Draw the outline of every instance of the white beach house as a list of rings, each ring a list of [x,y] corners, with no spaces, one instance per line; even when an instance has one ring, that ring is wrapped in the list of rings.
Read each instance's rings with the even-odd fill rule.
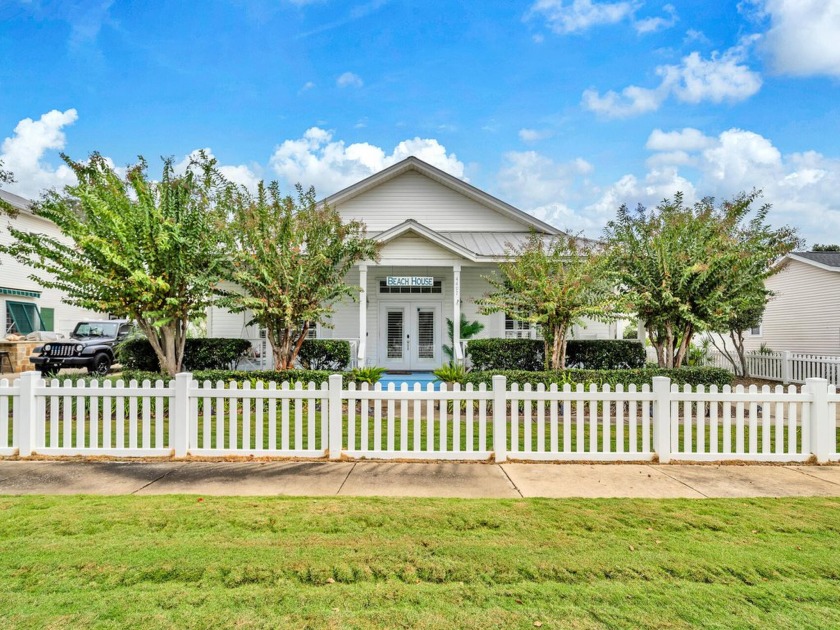
[[[506,257],[506,246],[524,244],[533,229],[547,236],[561,234],[556,228],[412,156],[325,199],[345,220],[358,219],[366,224],[369,236],[382,243],[380,261],[361,263],[349,275],[348,282],[362,288],[356,303],[345,301],[338,305],[330,327],[318,325],[311,336],[350,340],[358,365],[378,365],[394,371],[434,370],[446,361],[441,347],[449,342],[445,319],[459,322],[462,311],[469,320],[479,320],[486,326],[479,337],[528,337],[536,334],[526,323],[513,321],[503,314],[479,315],[475,301],[491,288],[482,277],[492,273]],[[260,338],[260,331],[248,326],[249,314],[234,314],[215,308],[208,313],[208,336]],[[590,322],[584,327],[576,327],[572,334],[577,339],[616,338],[618,325]],[[462,355],[456,325],[454,347],[459,359]]]

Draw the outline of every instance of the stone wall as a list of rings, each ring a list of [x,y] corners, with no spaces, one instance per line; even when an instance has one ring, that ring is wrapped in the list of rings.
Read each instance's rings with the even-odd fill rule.
[[[14,341],[0,340],[0,355],[7,351],[12,368],[12,373],[19,373],[29,371],[34,369],[34,365],[29,361],[29,357],[33,352],[36,347],[43,345],[44,341]],[[5,357],[0,357],[0,373],[9,373],[9,365]]]

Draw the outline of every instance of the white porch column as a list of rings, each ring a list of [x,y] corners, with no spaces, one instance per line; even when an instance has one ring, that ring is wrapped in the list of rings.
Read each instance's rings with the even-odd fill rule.
[[[453,265],[453,358],[456,363],[462,363],[464,358],[461,347],[460,332],[460,325],[461,313],[460,309],[461,293],[460,285],[461,277],[461,265],[457,263]]]
[[[646,328],[645,323],[640,317],[637,321],[637,338],[644,346],[646,342]]]
[[[359,266],[359,286],[361,287],[359,295],[359,342],[357,354],[357,361],[358,367],[365,367],[367,330],[367,264],[362,262]]]

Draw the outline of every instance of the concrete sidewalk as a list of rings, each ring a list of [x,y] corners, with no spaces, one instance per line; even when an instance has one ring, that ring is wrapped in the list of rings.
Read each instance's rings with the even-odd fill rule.
[[[0,461],[0,494],[92,494],[109,495],[192,494],[209,495],[382,496],[496,498],[538,497],[726,498],[805,496],[840,496],[840,466],[749,466],[590,464],[389,463],[385,462],[99,462],[17,461]]]

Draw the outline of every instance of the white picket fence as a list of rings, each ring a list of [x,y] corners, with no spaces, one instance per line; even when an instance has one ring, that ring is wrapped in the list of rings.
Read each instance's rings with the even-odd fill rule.
[[[751,352],[746,355],[749,372],[751,377],[786,383],[804,383],[810,378],[822,378],[835,385],[840,385],[840,357],[786,352]],[[733,371],[732,365],[723,354],[717,351],[709,352],[709,358],[706,364],[727,369]]]
[[[809,379],[804,387],[680,388],[661,376],[654,379],[653,387],[582,387],[507,384],[505,377],[495,376],[491,387],[420,388],[344,385],[339,374],[320,386],[298,384],[200,383],[183,373],[170,382],[91,383],[53,380],[48,384],[32,371],[12,383],[0,380],[0,455],[94,456],[144,457],[227,456],[451,460],[604,461],[736,460],[755,461],[837,461],[836,407],[840,396],[824,379]]]

